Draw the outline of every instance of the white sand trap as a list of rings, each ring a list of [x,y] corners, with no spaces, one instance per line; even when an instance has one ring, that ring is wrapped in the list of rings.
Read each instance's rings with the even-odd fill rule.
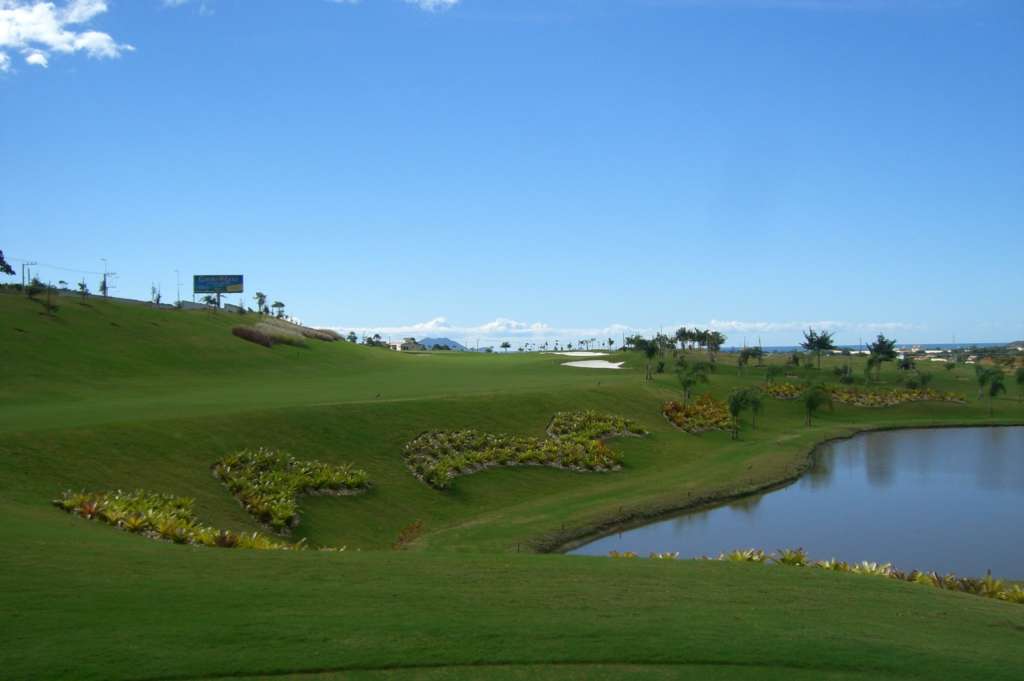
[[[568,351],[566,352],[553,352],[548,354],[555,354],[570,357],[600,357],[607,356],[608,353],[591,351]]]
[[[563,363],[562,366],[576,367],[581,368],[608,369],[621,369],[624,362],[610,362],[606,360],[583,360]]]

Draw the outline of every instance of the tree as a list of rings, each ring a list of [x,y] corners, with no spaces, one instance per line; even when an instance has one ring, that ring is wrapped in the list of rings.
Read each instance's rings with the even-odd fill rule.
[[[100,292],[103,297],[108,297],[109,290],[107,282],[107,278],[105,274],[101,280],[99,288]]]
[[[84,279],[78,283],[78,289],[79,293],[83,300],[90,294],[86,281]]]
[[[358,342],[358,338],[355,332],[349,332],[348,336],[346,337],[347,341],[351,343],[356,343]]]
[[[996,375],[1002,375],[1002,371],[994,367],[985,367],[977,364],[975,367],[976,380],[978,385],[978,400],[982,399],[984,395],[985,389]]]
[[[502,348],[506,353],[511,346],[511,345],[508,341],[503,341],[500,345],[501,349]]]
[[[267,296],[264,292],[257,291],[254,295],[254,299],[257,304],[257,310],[260,314],[264,314],[267,309],[266,300],[267,302]]]
[[[886,338],[883,334],[879,334],[874,342],[867,345],[871,357],[878,357],[875,363],[876,381],[880,378],[880,374],[882,363],[895,360],[897,356],[896,347],[897,340]]]
[[[0,250],[0,274],[11,276],[15,275],[15,271],[11,265],[7,262],[5,258],[2,250]]]
[[[1015,374],[1015,381],[1017,385],[1018,401],[1024,401],[1024,368],[1017,368]]]
[[[713,363],[716,361],[717,354],[728,338],[720,332],[716,331],[710,331],[707,336],[706,345],[709,357],[709,361]]]
[[[151,300],[154,305],[159,305],[162,299],[162,295],[158,288],[154,285],[151,285]]]
[[[989,406],[989,416],[991,417],[994,412],[993,401],[999,394],[1008,392],[1004,381],[1005,377],[1002,370],[994,369],[991,374],[988,383],[988,390],[987,390]]]
[[[285,304],[280,301],[275,301],[271,306],[275,311],[276,317],[281,318],[285,315],[284,314]]]
[[[807,387],[803,392],[801,396],[801,400],[805,410],[806,424],[809,428],[812,424],[812,418],[815,413],[824,406],[831,410],[833,406],[833,402],[831,394],[823,385],[813,385]]]
[[[630,346],[643,353],[647,361],[646,365],[645,382],[652,380],[651,363],[659,351],[659,347],[655,340],[646,339],[641,336],[637,335],[628,339]]]
[[[815,331],[812,327],[803,333],[805,340],[799,345],[804,349],[817,355],[817,367],[821,369],[821,357],[823,352],[835,349],[835,345],[833,339],[834,333],[827,331]]]
[[[609,349],[610,352],[614,344],[614,340],[612,338],[608,338],[607,340],[607,344]],[[546,343],[545,346],[546,348]]]
[[[734,441],[739,438],[739,418],[742,412],[747,406],[743,390],[733,390],[728,397],[728,409],[732,418],[731,427],[731,437]]]
[[[683,391],[683,404],[687,405],[692,389],[701,383],[707,383],[708,379],[707,370],[702,366],[694,365],[687,367],[682,367],[676,370],[676,375],[678,380]]]
[[[202,302],[211,308],[215,309],[219,307],[217,298],[215,295],[207,294],[202,297]]]
[[[756,419],[763,407],[763,400],[761,392],[757,387],[738,389],[731,392],[728,398],[728,407],[732,420],[732,439],[738,439],[740,418],[742,412],[749,409],[752,414],[752,427],[756,430]]]

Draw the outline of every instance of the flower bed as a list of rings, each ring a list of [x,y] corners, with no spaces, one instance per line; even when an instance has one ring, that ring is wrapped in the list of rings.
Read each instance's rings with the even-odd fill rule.
[[[303,461],[283,452],[261,448],[255,451],[247,450],[226,457],[214,465],[213,473],[243,505],[247,511],[280,532],[298,524],[298,496],[302,494],[340,494],[360,492],[369,486],[368,474],[349,465],[331,465],[316,461]]]
[[[644,435],[645,431],[634,423],[623,417],[604,414],[591,410],[562,412],[556,413],[548,428],[548,434],[553,437],[584,437],[592,439],[600,439],[620,435]]]
[[[799,398],[803,391],[802,387],[793,383],[783,382],[778,383],[769,383],[762,386],[763,391],[776,399],[789,400]]]
[[[959,403],[965,403],[964,397],[955,393],[939,391],[931,388],[921,388],[913,389],[903,388],[881,391],[870,391],[844,387],[832,388],[832,395],[834,400],[841,403],[864,407],[884,407],[919,401],[941,401]]]
[[[192,511],[193,499],[143,491],[126,492],[119,491],[106,493],[75,492],[67,491],[53,503],[61,509],[89,520],[98,520],[127,531],[155,539],[167,540],[179,544],[189,544],[225,548],[282,549],[304,549],[304,543],[288,544],[259,533],[236,533],[201,525]]]
[[[645,432],[633,423],[620,417],[604,415],[589,411],[557,413],[548,427],[548,439],[485,433],[473,430],[447,431],[430,431],[422,434],[407,444],[404,453],[407,465],[415,476],[436,489],[448,489],[455,477],[498,466],[543,465],[579,471],[610,471],[621,467],[621,455],[606,446],[602,439],[618,435],[641,435]]]
[[[930,388],[903,388],[870,390],[842,386],[829,388],[833,400],[839,403],[863,407],[888,407],[907,403],[925,401],[938,401],[958,403],[965,403],[964,397],[955,393],[941,391]],[[770,383],[761,387],[766,393],[778,399],[789,400],[799,398],[803,392],[803,387],[790,383]]]
[[[721,554],[716,558],[705,556],[699,559],[751,563],[772,563],[783,566],[816,568],[861,575],[883,577],[1020,604],[1024,604],[1024,588],[1018,584],[1007,584],[989,574],[982,578],[959,577],[953,574],[941,575],[934,572],[911,571],[907,572],[895,569],[891,564],[863,561],[859,563],[848,563],[834,559],[813,561],[802,548],[792,549],[782,549],[771,555],[759,549],[737,550]],[[630,551],[609,551],[609,558],[630,559],[638,558],[638,554]],[[651,553],[649,558],[676,560],[680,554],[676,553]]]
[[[670,423],[687,432],[695,434],[713,430],[720,430],[727,431],[732,429],[733,421],[726,403],[706,394],[685,405],[675,401],[666,402],[661,410]]]

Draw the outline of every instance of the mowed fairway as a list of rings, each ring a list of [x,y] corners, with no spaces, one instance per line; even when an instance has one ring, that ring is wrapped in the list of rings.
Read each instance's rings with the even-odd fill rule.
[[[756,431],[746,425],[738,442],[719,432],[695,437],[670,428],[660,413],[660,403],[679,394],[671,373],[644,385],[642,357],[626,352],[623,372],[561,367],[564,358],[552,355],[402,354],[343,343],[311,342],[308,348],[254,346],[230,335],[232,325],[256,323],[255,316],[157,310],[145,306],[63,298],[54,318],[23,297],[0,294],[0,352],[5,361],[0,396],[0,614],[0,679],[424,678],[796,678],[1021,678],[1024,607],[885,579],[781,567],[688,561],[632,561],[536,554],[603,527],[718,497],[740,494],[797,475],[815,443],[866,428],[1024,422],[1015,394],[995,401],[994,417],[977,401],[972,371],[935,369],[933,387],[965,394],[968,405],[924,403],[880,410],[838,406],[806,428],[800,405],[769,399]],[[293,535],[315,546],[347,546],[346,552],[220,550],[152,541],[62,513],[49,503],[65,489],[145,489],[194,497],[199,518],[219,527],[251,531],[260,527],[209,472],[214,461],[240,448],[283,448],[301,458],[353,463],[369,472],[373,488],[362,496],[303,498],[301,523]],[[466,428],[541,436],[556,410],[593,408],[637,420],[650,435],[608,442],[626,456],[623,471],[582,474],[546,468],[496,469],[457,479],[451,491],[439,492],[414,479],[403,464],[402,446],[424,430]],[[705,389],[717,396],[764,381],[764,372],[751,366],[741,375],[727,355]],[[402,529],[419,520],[425,531],[401,551],[391,549]]]

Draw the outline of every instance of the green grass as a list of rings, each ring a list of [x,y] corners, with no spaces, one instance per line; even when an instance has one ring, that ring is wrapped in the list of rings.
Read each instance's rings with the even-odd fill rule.
[[[627,353],[625,372],[569,369],[551,355],[405,354],[309,339],[309,347],[260,347],[231,336],[231,326],[257,323],[256,316],[156,310],[143,306],[63,299],[55,318],[22,297],[0,293],[0,356],[5,358],[0,406],[0,624],[6,634],[0,657],[4,678],[146,679],[259,678],[667,678],[1014,678],[1024,622],[1023,607],[876,578],[776,567],[693,562],[640,561],[530,554],[589,532],[719,496],[737,494],[796,475],[815,443],[866,428],[1024,422],[1024,409],[1013,394],[997,401],[994,418],[976,397],[972,371],[933,369],[933,387],[965,394],[967,406],[925,403],[877,410],[839,406],[806,429],[799,404],[768,399],[756,432],[746,425],[738,442],[722,432],[691,436],[671,428],[660,415],[660,402],[679,395],[670,374],[644,385],[641,358]],[[352,463],[370,474],[372,490],[354,497],[302,497],[302,522],[292,535],[314,544],[349,547],[344,553],[214,550],[150,541],[60,513],[48,503],[64,489],[142,488],[196,498],[195,512],[206,524],[249,532],[259,527],[211,474],[210,465],[229,452],[262,446],[283,449],[302,459]],[[627,464],[616,473],[580,473],[544,468],[493,469],[456,479],[451,491],[436,491],[413,478],[403,464],[402,445],[426,429],[470,428],[542,437],[552,413],[583,408],[623,415],[650,431],[649,437],[614,440]],[[722,366],[705,389],[722,398],[734,387],[763,382],[763,370]],[[426,531],[404,551],[390,551],[401,529],[420,519]],[[898,377],[890,365],[882,379],[893,385]]]

